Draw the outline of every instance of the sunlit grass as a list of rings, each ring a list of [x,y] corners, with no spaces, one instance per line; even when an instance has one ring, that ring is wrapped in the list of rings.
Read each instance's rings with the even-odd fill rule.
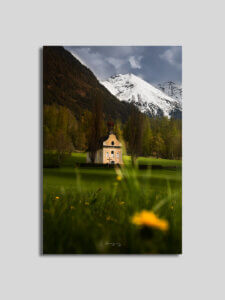
[[[183,161],[179,160],[159,159],[152,157],[140,157],[137,159],[137,163],[139,164],[148,165],[153,165],[170,166],[174,166],[181,167]],[[85,163],[86,161],[86,153],[72,153],[70,158],[69,156],[63,164],[65,166],[70,166],[77,163]],[[131,157],[127,155],[124,155],[123,158],[123,162],[126,164],[131,164]]]

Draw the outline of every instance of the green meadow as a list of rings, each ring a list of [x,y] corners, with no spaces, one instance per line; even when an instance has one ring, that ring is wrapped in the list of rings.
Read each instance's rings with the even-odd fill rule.
[[[86,159],[86,153],[74,153],[66,159],[60,168],[43,168],[43,254],[50,254],[171,254],[182,253],[182,239],[181,235],[182,219],[182,180],[181,161],[140,157],[136,163],[150,166],[145,169],[132,168],[130,158],[124,155],[123,159],[125,163],[124,167],[118,169],[95,167],[78,167],[79,163],[84,163]],[[156,227],[136,225],[133,221],[133,216],[143,210],[152,211],[161,220],[165,220],[168,224],[168,230],[162,230]],[[152,164],[162,168],[151,168]]]

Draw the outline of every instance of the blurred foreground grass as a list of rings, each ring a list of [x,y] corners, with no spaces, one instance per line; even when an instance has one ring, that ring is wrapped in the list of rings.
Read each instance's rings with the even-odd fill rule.
[[[134,169],[128,166],[118,170],[103,168],[79,168],[72,167],[75,161],[83,162],[85,154],[75,154],[66,162],[64,167],[55,169],[44,169],[43,196],[43,254],[143,254],[152,253],[173,254],[181,253],[181,237],[182,215],[181,198],[182,194],[181,181],[181,169],[173,170],[174,171],[163,169],[157,170],[142,170]],[[143,210],[153,211],[160,218],[167,220],[169,224],[169,228],[166,232],[159,229],[136,226],[131,221],[133,215]],[[181,161],[174,161],[150,159],[142,158],[150,164],[159,164],[163,161],[164,165],[181,165]]]

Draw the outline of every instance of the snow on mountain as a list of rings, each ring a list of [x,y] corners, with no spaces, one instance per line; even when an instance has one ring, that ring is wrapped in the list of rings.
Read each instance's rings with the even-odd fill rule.
[[[156,86],[159,89],[172,98],[177,100],[182,101],[182,87],[179,85],[171,81],[166,82],[162,83],[161,83]]]
[[[151,116],[166,116],[170,118],[171,116],[176,117],[181,117],[181,113],[182,109],[180,101],[177,100],[170,97],[152,85],[142,79],[138,77],[133,74],[127,74],[123,75],[119,74],[120,75],[111,76],[108,80],[101,82],[110,92],[120,100],[129,102],[134,104],[138,107],[140,111],[145,113]]]

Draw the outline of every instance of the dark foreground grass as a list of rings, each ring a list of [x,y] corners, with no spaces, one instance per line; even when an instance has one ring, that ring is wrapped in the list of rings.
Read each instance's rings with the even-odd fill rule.
[[[77,169],[69,167],[55,169],[44,169],[43,237],[43,254],[50,254],[144,254],[150,253],[175,254],[181,253],[181,171],[157,170],[139,170],[126,167],[116,173],[115,169],[87,168]],[[140,228],[130,222],[133,214],[144,209],[152,210],[161,218],[168,220],[169,224],[169,230],[165,232],[155,229]]]

